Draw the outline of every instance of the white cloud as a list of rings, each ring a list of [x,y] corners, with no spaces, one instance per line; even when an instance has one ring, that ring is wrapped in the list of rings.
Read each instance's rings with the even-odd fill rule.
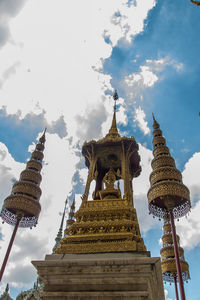
[[[193,155],[188,161],[185,165],[184,170],[182,174],[183,176],[183,180],[190,190],[192,204],[196,199],[197,198],[200,196],[200,178],[199,174],[200,166],[200,152],[198,153],[194,153]]]
[[[132,38],[133,37],[144,30],[144,21],[147,17],[149,11],[155,6],[156,2],[153,0],[145,0],[141,2],[137,0],[133,2],[130,1],[129,6],[127,0],[125,1],[115,1],[115,6],[114,4],[115,11],[113,14],[111,21],[113,21],[109,25],[106,31],[106,35],[109,36],[113,46],[117,44],[117,43],[120,38],[124,38],[127,42],[131,42]]]
[[[25,4],[27,2],[24,0],[18,0],[14,1],[10,0],[4,0],[0,2],[0,47],[2,47],[8,42],[12,42],[12,36],[11,36],[9,24],[10,20],[16,16]]]
[[[187,218],[181,218],[179,222],[177,222],[177,231],[180,236],[181,240],[181,245],[189,249],[192,249],[198,245],[200,245],[200,234],[199,236],[200,228],[200,222],[199,218],[200,212],[200,179],[199,175],[200,163],[200,153],[194,153],[192,157],[188,161],[185,165],[183,173],[183,181],[185,185],[189,188],[191,196],[191,201],[192,205],[191,212]]]
[[[155,5],[155,0],[150,0],[130,2],[118,0],[112,1],[68,1],[60,0],[58,6],[56,0],[36,0],[28,2],[18,15],[10,23],[10,31],[14,42],[6,44],[0,54],[1,69],[5,72],[9,67],[17,61],[19,65],[15,74],[7,79],[2,88],[1,103],[6,109],[9,114],[15,114],[20,111],[19,117],[24,118],[29,112],[37,114],[44,112],[46,120],[49,124],[62,116],[67,125],[69,135],[75,137],[80,128],[77,122],[90,107],[98,107],[106,104],[102,100],[105,89],[113,90],[110,83],[111,77],[100,72],[104,60],[111,55],[113,46],[122,38],[128,41],[137,34],[144,30],[144,21],[148,13]],[[127,123],[122,106],[120,106],[119,120]],[[104,41],[106,31],[112,42],[112,46]],[[106,110],[102,116],[102,121],[109,115]],[[120,14],[120,19],[115,23],[116,13]],[[88,138],[83,136],[83,131],[81,134],[83,139]]]
[[[167,66],[171,66],[178,72],[182,70],[183,70],[184,66],[182,63],[178,62],[174,59],[168,56],[155,60],[153,60],[147,59],[146,62],[147,67],[151,70],[158,73],[163,72],[163,71],[166,67]]]
[[[136,178],[133,181],[134,200],[134,204],[136,208],[138,216],[140,228],[142,232],[146,232],[152,228],[158,226],[158,221],[152,218],[152,215],[149,215],[147,193],[150,187],[149,178],[151,171],[152,171],[151,164],[153,157],[152,151],[148,149],[140,144],[139,145],[139,152],[141,159],[141,166],[142,170],[140,175]]]
[[[143,91],[149,88],[151,88],[159,81],[163,80],[164,78],[164,71],[168,65],[169,66],[173,67],[177,72],[179,72],[183,70],[183,64],[176,61],[167,56],[156,60],[153,60],[147,59],[145,64],[140,66],[138,72],[132,73],[124,77],[124,86],[126,93],[128,99],[138,99],[143,100],[143,96],[142,95]],[[136,58],[135,63],[137,60]]]
[[[127,85],[129,88],[137,85],[139,87],[137,88],[143,89],[148,87],[152,87],[158,80],[158,78],[156,74],[149,70],[148,66],[141,66],[140,68],[140,72],[138,73],[133,73],[127,76],[126,76],[124,80]]]
[[[145,135],[150,134],[150,127],[149,129],[147,121],[145,121],[146,114],[145,113],[142,109],[140,105],[135,111],[135,114],[134,121],[138,123],[139,128],[142,130]]]

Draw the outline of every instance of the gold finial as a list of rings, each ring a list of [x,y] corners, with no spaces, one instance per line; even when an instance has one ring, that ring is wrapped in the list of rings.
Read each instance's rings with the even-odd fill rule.
[[[114,103],[114,111],[113,115],[112,124],[108,134],[107,133],[106,137],[110,138],[114,139],[112,138],[120,137],[119,133],[118,132],[116,121],[116,102],[119,97],[118,98],[118,94],[116,90],[115,91],[113,95]]]
[[[153,122],[153,127],[154,129],[158,129],[160,126],[156,120],[154,115],[152,112]]]
[[[116,113],[116,102],[119,98],[116,88],[113,95],[114,103],[114,110]]]
[[[46,139],[45,136],[47,129],[46,127],[42,136],[41,136],[39,140],[41,143],[45,143]]]

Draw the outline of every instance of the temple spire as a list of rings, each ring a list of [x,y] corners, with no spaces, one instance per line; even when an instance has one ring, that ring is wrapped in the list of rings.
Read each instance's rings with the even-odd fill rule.
[[[174,218],[178,218],[186,215],[190,210],[191,205],[190,201],[190,197],[188,188],[183,184],[182,179],[182,175],[180,171],[176,168],[175,162],[168,149],[165,138],[162,136],[162,132],[158,123],[153,116],[153,148],[154,146],[153,154],[154,158],[152,161],[152,171],[150,175],[150,182],[151,186],[149,190],[147,195],[149,204],[149,212],[156,216],[160,218],[165,218],[169,217],[171,225],[172,238],[173,242],[174,250],[174,255],[176,263],[179,285],[180,290],[181,300],[185,300],[185,294],[182,273],[182,267],[180,257],[180,248],[178,244],[175,225]],[[171,257],[171,253],[169,256],[165,256],[165,258]],[[164,266],[164,261],[162,265]]]
[[[42,168],[42,163],[44,155],[43,152],[46,139],[45,137],[46,129],[39,139],[39,141],[36,145],[35,149],[32,153],[30,160],[27,162],[26,169],[21,172],[19,180],[14,184],[12,190],[11,195],[7,197],[4,201],[3,207],[1,212],[1,216],[4,221],[12,225],[16,225],[17,220],[19,212],[22,216],[18,227],[32,227],[36,225],[41,208],[39,201],[42,191],[41,193],[40,185],[42,178],[40,173]]]
[[[52,250],[53,252],[54,254],[54,252],[58,246],[60,242],[60,240],[61,240],[63,236],[62,237],[63,233],[63,226],[66,209],[66,206],[68,202],[68,199],[66,199],[64,209],[62,216],[60,227],[57,235],[55,239],[56,242]]]
[[[118,132],[116,118],[116,102],[118,99],[118,97],[119,99],[118,94],[116,90],[115,91],[113,95],[114,103],[114,109],[112,122],[111,127],[108,134],[107,133],[106,137],[113,138],[120,137],[119,133]]]
[[[69,213],[68,218],[66,224],[65,235],[68,234],[67,232],[70,226],[75,222],[74,218],[75,208],[75,195],[73,201],[74,202],[72,202]]]
[[[158,123],[153,114],[153,154],[154,158],[152,161],[152,171],[150,175],[150,182],[151,186],[148,192],[149,210],[153,215],[162,218],[166,215],[169,208],[170,202],[172,205],[172,209],[174,217],[177,218],[181,217],[185,215],[189,212],[191,206],[190,202],[189,191],[187,187],[183,184],[181,172],[176,168],[175,162],[173,158],[170,154],[169,149],[166,144],[166,141],[162,134],[159,123]]]
[[[36,145],[35,149],[32,153],[30,160],[27,162],[26,169],[21,172],[19,180],[15,182],[12,189],[11,194],[5,199],[0,215],[5,222],[14,226],[14,228],[2,265],[0,272],[0,281],[1,281],[9,256],[16,234],[18,227],[27,227],[31,228],[37,225],[38,218],[41,210],[41,206],[39,202],[40,198],[42,192],[40,188],[40,183],[42,179],[40,172],[42,168],[43,155],[45,140],[45,130],[42,136],[39,141]]]

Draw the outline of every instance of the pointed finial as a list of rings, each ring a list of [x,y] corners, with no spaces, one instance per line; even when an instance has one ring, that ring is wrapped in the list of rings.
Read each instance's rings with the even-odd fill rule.
[[[71,210],[74,212],[75,208],[75,195],[71,206]]]
[[[116,88],[113,95],[114,103],[114,110],[116,113],[116,102],[119,98]]]
[[[154,129],[158,129],[160,126],[156,120],[154,115],[152,112],[153,122],[153,127]]]
[[[119,99],[119,98],[116,88],[113,95],[113,98],[115,101]]]
[[[106,138],[113,139],[120,137],[119,133],[118,132],[116,121],[116,102],[119,97],[118,98],[118,94],[116,90],[115,91],[113,95],[113,98],[115,103],[114,104],[114,110],[112,122],[111,127],[107,135],[106,134]]]
[[[39,140],[41,143],[45,143],[46,139],[45,136],[47,128],[46,127],[42,136],[41,136]]]

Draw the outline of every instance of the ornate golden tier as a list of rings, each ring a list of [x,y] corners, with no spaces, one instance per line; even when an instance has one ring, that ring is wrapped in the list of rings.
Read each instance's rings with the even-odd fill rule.
[[[31,227],[36,225],[41,208],[39,201],[41,194],[41,190],[39,186],[42,178],[40,172],[42,168],[42,164],[43,154],[45,139],[45,131],[43,135],[39,140],[39,143],[37,144],[35,149],[32,154],[31,159],[27,163],[26,169],[21,172],[20,179],[13,186],[12,190],[11,195],[7,197],[4,201],[3,207],[1,212],[1,216],[4,221],[10,224],[15,225],[17,221],[18,216],[20,216],[21,220],[19,224],[20,227]]]
[[[162,237],[162,241],[163,245],[162,249],[160,250],[161,256],[161,267],[164,281],[174,282],[174,278],[178,279],[177,272],[176,261],[175,257],[173,241],[170,221],[168,216],[167,214],[164,218],[164,224],[163,229],[164,233]],[[178,235],[175,237],[177,238],[179,255],[182,274],[182,276],[183,280],[187,281],[190,277],[189,270],[189,266],[184,257],[184,250],[180,245],[180,239]]]
[[[135,208],[129,205],[125,199],[107,199],[103,200],[98,200],[88,201],[82,204],[75,216],[76,220],[69,228],[66,233],[70,235],[62,239],[60,245],[55,252],[56,254],[67,253],[88,253],[107,252],[140,251],[146,251],[146,248],[140,234],[139,226]]]
[[[190,201],[190,197],[188,188],[182,183],[182,176],[180,171],[176,168],[174,160],[171,156],[164,137],[162,136],[162,132],[159,125],[153,116],[154,121],[153,126],[154,129],[153,134],[153,144],[154,148],[153,152],[154,158],[152,161],[152,168],[153,170],[150,176],[150,182],[151,186],[148,192],[149,211],[154,215],[159,217],[163,217],[167,214],[169,209],[173,211],[174,218],[177,218],[186,215],[190,209],[191,206]]]

